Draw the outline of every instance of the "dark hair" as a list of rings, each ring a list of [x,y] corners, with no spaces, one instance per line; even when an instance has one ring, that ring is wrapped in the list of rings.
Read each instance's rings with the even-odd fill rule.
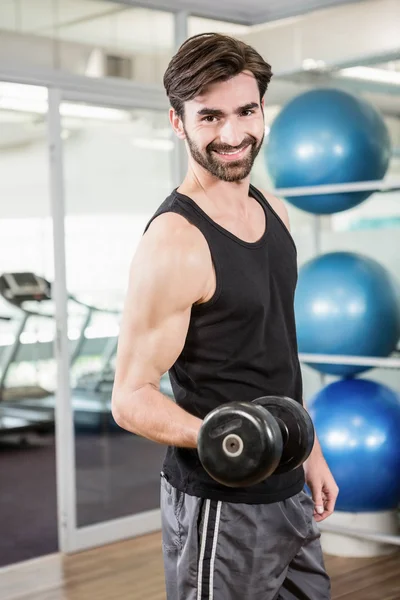
[[[216,33],[204,33],[192,37],[185,41],[171,60],[164,75],[164,84],[171,106],[181,118],[183,114],[184,102],[192,99],[204,91],[211,84],[218,81],[225,81],[239,74],[245,70],[252,72],[257,82],[261,100],[264,96],[272,75],[271,67],[254,48],[243,42],[232,37]]]

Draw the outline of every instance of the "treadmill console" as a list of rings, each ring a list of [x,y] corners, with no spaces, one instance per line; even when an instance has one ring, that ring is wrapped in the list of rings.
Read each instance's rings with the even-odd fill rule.
[[[19,272],[17,273],[3,273],[0,277],[0,293],[7,301],[18,306],[27,301],[34,301],[39,302],[51,299],[51,285],[47,280],[30,272]]]

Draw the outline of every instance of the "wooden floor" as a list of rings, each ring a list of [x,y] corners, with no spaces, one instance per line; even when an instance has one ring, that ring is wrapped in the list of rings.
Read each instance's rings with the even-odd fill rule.
[[[61,589],[29,595],[20,600],[77,600],[165,600],[160,534],[156,533],[124,542],[81,553],[65,559],[65,586]],[[333,588],[332,600],[400,600],[400,553],[388,557],[369,559],[351,559],[326,556],[326,566],[332,578]]]

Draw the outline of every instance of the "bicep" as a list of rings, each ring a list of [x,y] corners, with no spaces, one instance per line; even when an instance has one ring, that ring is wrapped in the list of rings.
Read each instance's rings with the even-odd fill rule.
[[[192,305],[198,298],[201,293],[201,276],[194,271],[196,260],[184,246],[179,247],[179,243],[173,247],[164,247],[161,241],[155,244],[151,241],[143,240],[132,262],[128,288],[121,323],[117,357],[115,385],[134,391],[148,384],[158,388],[161,377],[174,363],[183,349],[189,325]]]
[[[161,295],[149,293],[140,295],[142,286],[135,282],[127,295],[127,303],[122,317],[118,348],[115,382],[117,386],[122,385],[134,391],[148,384],[158,387],[162,375],[173,365],[183,348],[190,318],[190,307],[183,309],[171,306],[170,311],[162,310],[159,305],[164,303]]]

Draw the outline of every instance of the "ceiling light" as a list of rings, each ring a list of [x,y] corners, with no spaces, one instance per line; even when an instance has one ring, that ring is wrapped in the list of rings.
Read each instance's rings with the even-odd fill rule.
[[[359,66],[343,69],[338,71],[337,74],[342,77],[365,80],[369,81],[389,84],[394,85],[400,85],[400,72],[393,71],[391,70],[379,69],[368,67]]]
[[[302,63],[302,68],[307,71],[312,70],[320,70],[325,68],[326,67],[326,63],[322,60],[308,59],[304,59]]]
[[[122,121],[129,120],[130,116],[128,112],[123,110],[107,107],[68,103],[65,102],[60,105],[60,114],[63,116],[84,118],[114,121]]]
[[[12,111],[30,113],[44,115],[48,112],[47,89],[42,87],[9,83],[0,83],[0,109]],[[125,121],[130,120],[130,114],[128,111],[115,108],[99,106],[95,106],[77,103],[63,102],[60,106],[60,113],[62,116],[112,121]]]
[[[174,142],[169,139],[155,138],[153,139],[149,138],[133,138],[130,143],[135,147],[142,149],[155,150],[169,151],[173,150],[174,146]]]

